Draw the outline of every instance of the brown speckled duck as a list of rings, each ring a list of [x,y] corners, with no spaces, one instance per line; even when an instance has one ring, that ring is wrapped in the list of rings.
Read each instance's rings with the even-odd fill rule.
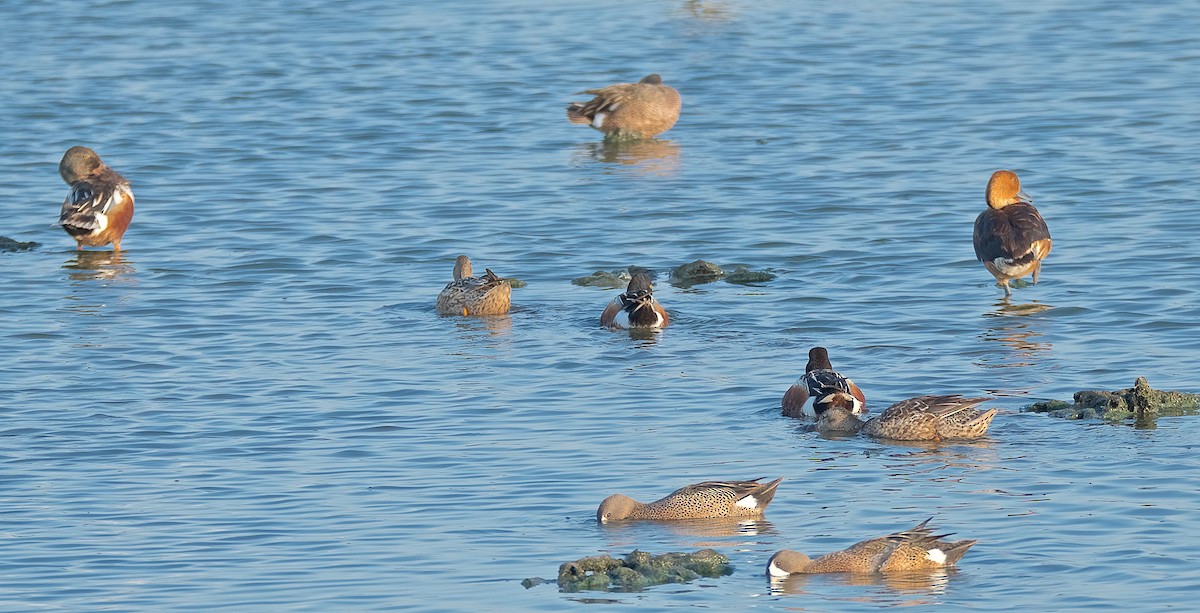
[[[818,413],[816,430],[828,433],[852,433],[861,432],[874,437],[905,441],[938,441],[946,439],[970,440],[983,437],[996,413],[996,409],[981,411],[972,408],[991,397],[965,398],[959,395],[921,396],[897,402],[886,409],[879,415],[864,422],[851,412],[853,397],[843,392],[834,392],[814,400]]]
[[[596,513],[597,521],[603,523],[622,520],[679,520],[709,518],[744,517],[760,517],[774,496],[777,488],[783,478],[781,477],[764,484],[759,482],[761,478],[744,481],[719,482],[715,481],[692,484],[679,489],[659,500],[649,503],[642,503],[622,494],[613,494],[602,502]]]
[[[443,316],[456,315],[500,315],[509,312],[511,287],[508,281],[495,275],[490,269],[486,269],[486,274],[481,277],[473,277],[470,259],[465,255],[460,255],[456,260],[453,273],[455,280],[446,285],[437,298],[436,307],[438,313]]]
[[[591,101],[570,103],[567,107],[567,117],[572,123],[586,124],[604,133],[606,139],[633,139],[653,137],[670,129],[678,119],[681,107],[681,99],[677,90],[664,84],[659,74],[650,74],[637,83],[622,83],[582,92],[596,96]]]
[[[987,208],[977,218],[974,225],[973,242],[976,255],[1004,290],[1007,297],[1011,295],[1009,280],[1031,275],[1033,284],[1037,283],[1041,262],[1051,251],[1052,243],[1046,222],[1032,203],[1032,199],[1021,188],[1019,179],[1015,173],[1007,170],[998,170],[991,176],[986,189]]]
[[[866,413],[864,394],[850,379],[835,371],[830,362],[828,352],[824,347],[813,347],[809,352],[805,372],[785,393],[781,402],[783,416],[799,418],[815,416],[815,411],[806,412],[805,408],[808,398],[817,398],[839,390],[851,395],[852,413],[858,415]]]
[[[794,574],[831,573],[881,573],[931,570],[954,566],[977,540],[942,541],[951,534],[933,535],[927,526],[929,519],[909,530],[859,542],[844,550],[828,554],[812,559],[804,554],[790,550],[781,550],[771,557],[767,566],[767,576],[773,578],[782,578]]]
[[[654,297],[652,285],[649,276],[643,273],[637,273],[631,278],[626,291],[620,294],[607,305],[600,318],[600,325],[607,328],[618,329],[647,328],[657,328],[666,327],[669,323],[669,318],[664,308]]]
[[[61,208],[59,223],[77,243],[77,250],[82,250],[83,246],[101,247],[111,243],[116,251],[121,251],[121,240],[131,221],[134,211],[134,198],[128,181],[102,161],[96,152],[84,146],[75,146],[67,150],[59,164],[60,177],[70,186],[70,191]]]

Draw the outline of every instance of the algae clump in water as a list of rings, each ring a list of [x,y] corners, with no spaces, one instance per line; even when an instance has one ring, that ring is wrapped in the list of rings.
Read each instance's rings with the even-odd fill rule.
[[[1144,377],[1139,377],[1131,388],[1114,391],[1082,390],[1073,395],[1074,404],[1056,400],[1041,402],[1025,407],[1022,411],[1047,413],[1051,416],[1069,419],[1101,419],[1111,421],[1119,421],[1132,418],[1138,423],[1152,423],[1158,416],[1174,416],[1197,413],[1200,408],[1200,395],[1175,391],[1153,390]]]
[[[585,557],[575,561],[562,564],[559,569],[557,584],[562,592],[592,591],[627,592],[639,591],[649,586],[672,583],[685,583],[703,577],[718,577],[731,574],[733,570],[727,557],[711,549],[705,549],[690,553],[668,553],[656,556],[642,551],[636,550],[620,559],[605,555]],[[543,582],[540,578],[528,578],[521,583],[528,588]]]

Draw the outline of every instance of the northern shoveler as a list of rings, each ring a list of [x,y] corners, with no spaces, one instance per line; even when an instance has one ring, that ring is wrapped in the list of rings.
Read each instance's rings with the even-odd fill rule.
[[[500,315],[509,312],[511,287],[508,281],[499,277],[489,269],[485,269],[486,273],[483,277],[473,277],[470,259],[465,255],[460,255],[456,260],[453,273],[455,279],[442,290],[437,299],[436,308],[439,315]]]
[[[98,247],[113,244],[115,252],[121,250],[121,239],[128,227],[134,213],[134,197],[128,181],[102,161],[96,152],[84,146],[74,146],[67,150],[59,164],[60,177],[71,187],[69,193],[61,208],[59,223],[77,243],[77,250],[82,250],[83,246]]]
[[[879,415],[864,422],[851,412],[853,398],[843,392],[834,392],[815,400],[819,407],[817,431],[850,433],[861,432],[871,436],[904,441],[939,441],[945,439],[969,440],[983,437],[997,410],[980,411],[973,408],[991,397],[964,398],[960,395],[920,396],[901,401],[890,406]]]
[[[864,393],[850,379],[835,371],[830,362],[827,350],[823,347],[813,347],[810,351],[804,374],[786,391],[781,402],[783,416],[800,418],[816,416],[815,410],[806,412],[805,407],[808,399],[822,397],[837,391],[849,393],[853,400],[852,413],[857,415],[866,413]]]
[[[1052,243],[1047,224],[1024,191],[1016,174],[1007,170],[998,170],[991,176],[986,189],[987,208],[977,217],[974,225],[973,242],[976,255],[1004,290],[1006,296],[1012,295],[1008,281],[1032,274],[1032,283],[1037,283],[1041,262],[1051,251]]]
[[[677,90],[664,84],[659,74],[650,74],[637,83],[621,83],[579,93],[595,95],[592,100],[584,103],[577,102],[567,105],[567,117],[572,123],[589,125],[605,134],[605,138],[649,138],[669,130],[678,120],[682,101]]]
[[[607,328],[620,329],[665,327],[670,323],[667,313],[660,303],[654,298],[652,285],[649,276],[643,273],[637,273],[631,278],[626,291],[620,294],[607,305],[600,318],[600,325]]]
[[[621,520],[673,520],[736,517],[759,517],[771,501],[783,476],[767,483],[759,483],[761,478],[743,481],[720,482],[716,481],[697,483],[680,488],[662,499],[649,503],[641,503],[621,494],[613,494],[602,502],[596,513],[597,521],[604,523]]]
[[[927,525],[928,519],[909,530],[859,542],[844,550],[828,554],[812,559],[804,554],[790,550],[781,550],[771,557],[767,566],[767,576],[773,578],[782,578],[794,574],[833,573],[880,573],[931,570],[954,566],[977,540],[943,541],[952,534],[933,535]]]

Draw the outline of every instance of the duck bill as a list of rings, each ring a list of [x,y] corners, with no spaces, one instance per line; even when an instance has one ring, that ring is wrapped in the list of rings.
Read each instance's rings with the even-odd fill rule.
[[[1027,203],[1033,203],[1033,199],[1021,188],[1016,195],[1017,199],[1022,202]]]

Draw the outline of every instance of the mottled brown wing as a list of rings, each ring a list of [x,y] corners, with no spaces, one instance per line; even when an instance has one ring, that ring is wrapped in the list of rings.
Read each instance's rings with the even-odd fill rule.
[[[599,112],[611,113],[625,103],[632,92],[633,84],[623,83],[592,90],[587,90],[582,93],[594,95],[593,99],[577,107],[576,114],[588,117],[593,117]]]

